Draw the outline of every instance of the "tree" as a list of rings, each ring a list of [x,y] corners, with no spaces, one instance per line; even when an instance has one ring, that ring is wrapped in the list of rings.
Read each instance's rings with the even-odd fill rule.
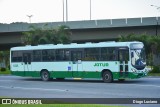
[[[154,61],[153,57],[154,55],[158,55],[160,52],[160,36],[153,36],[144,34],[138,35],[132,34],[130,34],[126,36],[125,35],[121,35],[119,38],[119,41],[138,41],[143,42],[145,47],[147,59],[148,59],[147,61],[149,65],[153,65],[153,59]]]
[[[32,29],[28,32],[24,32],[22,38],[22,43],[24,43],[26,45],[31,45],[46,44],[51,44],[66,43],[70,43],[71,41],[70,37],[72,34],[69,27],[64,25],[59,26],[53,29],[54,28],[50,28],[46,25],[48,24],[45,25],[41,27],[30,26],[30,29]]]
[[[10,51],[0,51],[0,62],[2,65],[0,67],[4,68],[3,67],[5,68],[9,66],[9,57]]]

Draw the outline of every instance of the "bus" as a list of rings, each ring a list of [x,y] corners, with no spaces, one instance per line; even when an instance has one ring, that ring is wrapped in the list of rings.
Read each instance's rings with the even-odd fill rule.
[[[55,45],[51,44],[44,45],[30,46],[31,45],[25,46],[15,47],[11,48],[10,53],[10,67],[12,75],[31,77],[41,77],[42,81],[47,81],[54,78],[57,79],[62,80],[66,78],[82,78],[80,79],[89,78],[98,78],[102,80],[108,84],[114,80],[124,81],[126,79],[134,79],[143,77],[147,75],[148,71],[146,67],[146,61],[144,43],[136,41],[130,42],[112,42],[87,43],[81,44],[74,43],[68,44],[59,44]]]

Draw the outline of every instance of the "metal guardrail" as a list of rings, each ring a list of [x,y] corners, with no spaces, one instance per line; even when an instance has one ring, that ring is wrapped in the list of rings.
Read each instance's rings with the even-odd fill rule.
[[[0,24],[0,32],[18,32],[27,31],[31,30],[29,28],[30,25],[34,25],[40,27],[44,26],[46,24],[50,27],[54,27],[52,28],[62,25],[66,25],[70,27],[72,29],[81,29],[98,28],[107,28],[118,27],[122,27],[139,26],[147,26],[156,25],[160,24],[160,17],[145,17],[141,18],[133,18],[119,19],[115,19],[99,20],[93,20],[77,21],[60,22],[55,22],[39,23],[20,23],[4,24]]]

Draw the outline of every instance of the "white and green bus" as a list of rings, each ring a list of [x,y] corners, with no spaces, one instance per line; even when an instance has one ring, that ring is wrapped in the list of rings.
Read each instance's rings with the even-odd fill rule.
[[[59,79],[72,78],[102,78],[104,82],[111,82],[116,79],[122,81],[126,79],[131,79],[143,77],[147,75],[146,63],[144,46],[142,42],[138,42],[108,42],[92,43],[78,44],[74,43],[68,44],[60,44],[54,45],[50,44],[46,45],[30,46],[15,47],[11,48],[10,53],[10,65],[11,71],[13,75],[22,76],[41,77],[42,81],[47,81],[53,78]]]

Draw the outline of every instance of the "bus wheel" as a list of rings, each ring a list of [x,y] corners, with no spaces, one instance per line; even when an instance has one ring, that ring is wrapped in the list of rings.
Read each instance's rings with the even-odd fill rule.
[[[45,70],[41,72],[41,79],[44,81],[49,81],[50,80],[50,76],[48,71],[46,70]]]
[[[111,72],[107,71],[105,71],[102,76],[104,82],[106,83],[110,83],[114,80],[113,79]]]

